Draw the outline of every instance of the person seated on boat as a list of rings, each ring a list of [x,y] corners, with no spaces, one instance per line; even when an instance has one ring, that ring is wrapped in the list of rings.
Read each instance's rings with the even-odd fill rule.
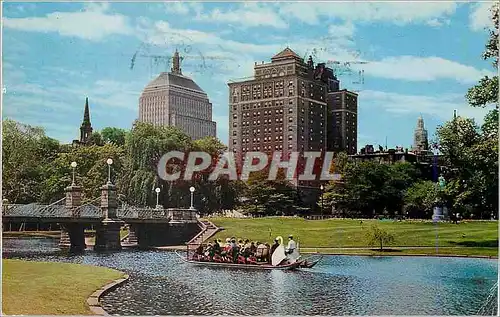
[[[244,256],[246,259],[246,257],[250,256],[250,244],[248,239],[246,239],[243,245],[240,249],[240,255]]]
[[[216,239],[215,239],[213,244],[212,246],[212,250],[211,250],[213,254],[220,254],[221,250],[221,248],[218,240]]]
[[[214,242],[210,244],[209,243],[209,248],[207,249],[208,255],[208,259],[212,261],[215,255],[219,255],[220,257],[220,248],[219,244],[217,240],[214,240]]]
[[[207,250],[208,246],[205,244],[200,244],[198,251],[201,253],[198,256],[198,260],[201,261],[205,261],[207,257],[206,254],[207,254]]]
[[[231,240],[232,239],[228,238],[227,237],[226,242],[223,248],[223,253],[224,251],[227,255],[228,252],[231,248]]]
[[[296,243],[293,239],[293,236],[291,235],[289,235],[289,241],[286,249],[285,252],[286,255],[292,254],[293,252],[296,248]]]
[[[211,254],[211,258],[213,262],[219,262],[217,263],[223,262],[223,259],[221,255],[221,250],[219,242],[219,240],[214,240],[214,243],[212,247]]]
[[[203,244],[201,244],[196,248],[195,253],[198,255],[203,255],[204,251],[204,247]]]
[[[232,256],[233,263],[235,263],[237,260],[239,253],[239,249],[235,239],[232,239],[231,242],[231,248],[230,253]]]
[[[239,238],[238,243],[239,250],[243,250],[245,245],[245,244],[241,238],[240,240]]]
[[[236,242],[236,240],[233,236],[233,238],[231,238],[231,242],[230,245],[231,249],[238,248],[238,246]]]
[[[246,258],[245,261],[246,259],[246,264],[257,264],[257,257],[256,259],[255,255],[252,254],[252,255]]]
[[[255,254],[257,250],[257,244],[259,244],[259,243],[258,241],[256,245],[256,243],[252,241],[250,245],[250,252],[252,255],[256,255]]]
[[[267,244],[257,243],[257,246],[255,256],[257,260],[257,261],[261,261],[265,262],[268,260],[269,248],[269,246],[265,245]]]
[[[212,244],[210,241],[206,246],[204,250],[204,254],[205,258],[209,259],[210,257],[211,252],[212,248]]]
[[[199,245],[198,245],[194,251],[195,252],[191,251],[189,253],[191,254],[191,258],[196,261],[197,260],[203,255],[203,245],[201,244]]]

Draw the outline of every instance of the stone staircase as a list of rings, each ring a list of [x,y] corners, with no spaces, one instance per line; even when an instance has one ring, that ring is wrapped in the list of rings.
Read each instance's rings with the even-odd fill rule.
[[[69,248],[71,245],[71,243],[69,235],[67,231],[63,230],[61,230],[61,234],[59,243],[59,247],[62,248]]]
[[[189,249],[194,249],[221,230],[223,229],[216,226],[211,222],[207,220],[198,220],[198,224],[201,230],[200,233],[199,233],[188,242],[187,243]]]
[[[123,237],[121,239],[122,246],[136,246],[138,243],[137,237],[135,233],[135,231],[131,230],[130,225],[125,225],[125,228],[129,230],[129,233],[128,233]]]

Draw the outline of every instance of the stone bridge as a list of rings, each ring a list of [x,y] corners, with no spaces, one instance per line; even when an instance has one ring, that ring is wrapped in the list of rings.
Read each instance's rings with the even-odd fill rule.
[[[66,197],[50,205],[30,204],[23,205],[15,204],[3,204],[2,209],[2,221],[4,225],[10,223],[58,223],[61,228],[61,234],[60,247],[69,247],[72,252],[82,251],[86,248],[84,230],[86,226],[93,225],[96,230],[94,250],[121,250],[120,229],[127,224],[129,228],[128,242],[145,248],[154,246],[177,245],[187,242],[199,233],[205,227],[199,220],[195,209],[185,209],[175,208],[165,209],[160,206],[154,208],[138,208],[122,202],[117,198],[116,186],[109,182],[101,187],[101,197],[89,202],[82,204],[80,187],[73,184],[65,189]]]

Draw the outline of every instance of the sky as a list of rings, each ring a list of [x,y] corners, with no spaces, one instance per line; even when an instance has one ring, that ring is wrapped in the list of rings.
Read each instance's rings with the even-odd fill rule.
[[[358,149],[367,144],[410,147],[413,141],[413,133],[419,116],[423,116],[430,139],[434,138],[436,127],[452,118],[454,108],[460,115],[474,118],[480,123],[487,110],[468,107],[464,96],[469,88],[485,75],[495,75],[491,62],[482,60],[481,56],[488,36],[490,2],[286,2],[182,2],[123,3],[103,2],[3,3],[3,77],[3,117],[44,128],[48,135],[65,143],[79,137],[79,127],[83,118],[85,98],[89,98],[91,121],[95,131],[108,126],[130,129],[134,120],[138,118],[138,101],[143,88],[161,72],[171,68],[170,59],[176,48],[184,58],[181,66],[183,74],[193,78],[206,93],[213,105],[213,120],[217,122],[217,135],[226,145],[228,140],[228,82],[252,76],[254,63],[265,61],[288,46],[302,57],[312,55],[315,63],[324,62],[335,69],[341,82],[341,87],[358,92]]]

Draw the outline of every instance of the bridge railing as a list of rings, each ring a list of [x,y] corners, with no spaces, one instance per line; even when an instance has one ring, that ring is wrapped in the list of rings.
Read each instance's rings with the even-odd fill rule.
[[[90,218],[103,218],[104,214],[102,210],[99,205],[100,199],[102,198],[98,197],[97,197],[78,207],[72,209],[73,217]]]
[[[42,218],[50,218],[71,217],[71,210],[67,209],[64,204],[64,198],[48,205],[36,204],[37,203],[26,204],[2,204],[2,217],[19,217]]]
[[[4,204],[2,207],[2,217],[33,218],[95,218],[99,219],[105,216],[98,202],[101,198],[96,198],[79,207],[69,208],[64,205],[64,198],[51,205],[42,205],[34,203],[30,204]],[[121,219],[156,219],[161,220],[197,222],[197,215],[194,210],[186,209],[178,209],[174,208],[166,209],[144,208],[139,208],[128,205],[122,205],[117,210],[116,216]]]
[[[173,221],[197,221],[197,215],[195,211],[194,210],[184,209],[167,209],[166,212],[169,218]]]
[[[164,219],[168,218],[168,216],[165,209],[142,208],[135,208],[130,207],[117,210],[117,217],[121,219]]]

